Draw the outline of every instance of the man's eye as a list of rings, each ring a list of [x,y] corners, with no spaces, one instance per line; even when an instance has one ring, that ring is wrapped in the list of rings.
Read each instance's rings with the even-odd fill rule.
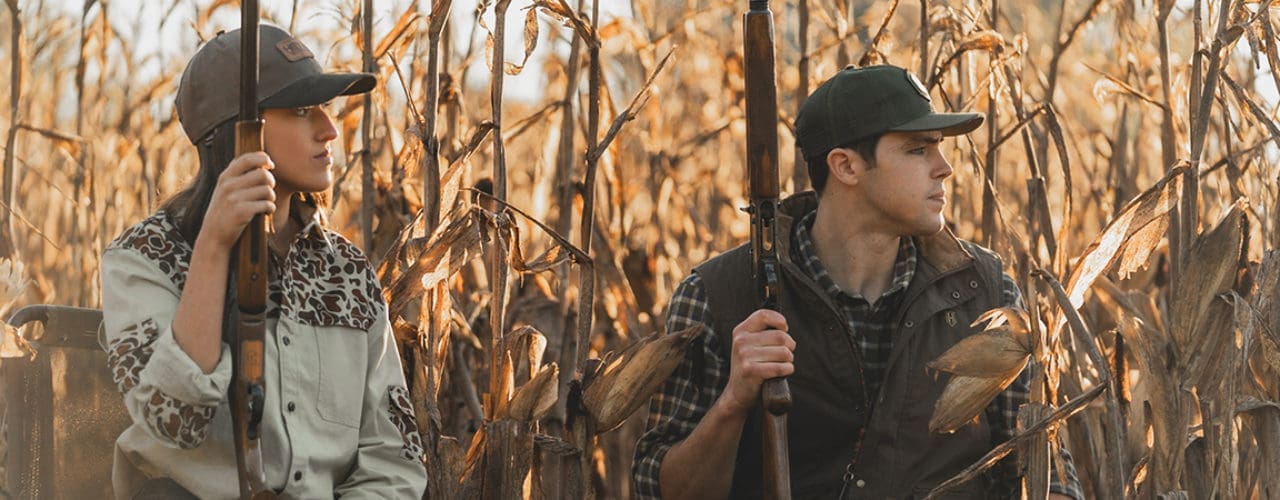
[[[921,155],[925,153],[925,148],[921,147],[922,148],[917,148],[909,150],[909,154],[916,155]]]

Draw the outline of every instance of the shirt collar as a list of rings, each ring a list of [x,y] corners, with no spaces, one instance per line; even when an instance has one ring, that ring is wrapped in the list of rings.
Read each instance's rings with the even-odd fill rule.
[[[819,286],[830,295],[835,296],[842,294],[855,298],[866,300],[866,298],[839,288],[817,255],[811,232],[813,223],[816,219],[816,211],[804,215],[794,229],[794,243],[799,262]],[[918,252],[913,238],[901,237],[898,251],[895,259],[893,275],[890,287],[882,294],[881,298],[889,297],[907,288],[915,274],[918,258]]]

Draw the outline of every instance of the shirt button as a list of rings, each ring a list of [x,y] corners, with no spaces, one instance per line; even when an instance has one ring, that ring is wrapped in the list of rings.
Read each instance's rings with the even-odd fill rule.
[[[952,294],[951,294],[954,299],[958,299],[962,296],[961,295],[958,291],[953,291]]]
[[[282,338],[282,341],[285,346],[290,345],[291,341],[292,340],[288,337],[286,336]]]
[[[975,280],[971,280],[969,284],[970,288],[974,289],[978,288],[978,282]]]
[[[866,483],[864,479],[859,479],[854,483],[857,487],[861,488],[865,487]]]
[[[287,405],[287,410],[291,412],[293,412],[296,408],[296,406],[294,402],[288,402]]]
[[[295,481],[300,481],[302,477],[302,472],[300,471],[295,471],[294,475],[293,477]]]

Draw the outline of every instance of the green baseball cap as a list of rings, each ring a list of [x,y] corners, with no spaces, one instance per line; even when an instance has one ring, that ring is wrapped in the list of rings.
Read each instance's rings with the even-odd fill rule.
[[[308,47],[281,28],[263,23],[259,31],[259,72],[258,91],[260,108],[291,108],[321,104],[341,95],[361,94],[372,90],[376,84],[376,76],[368,73],[325,73]],[[181,77],[176,98],[177,117],[188,137],[194,144],[220,124],[236,117],[239,110],[240,37],[242,31],[221,32],[202,46],[191,59]]]
[[[884,132],[939,131],[948,136],[964,134],[977,128],[985,120],[982,113],[939,113],[934,111],[928,91],[916,76],[902,68],[889,65],[878,65],[859,68],[847,67],[815,89],[804,102],[795,121],[796,142],[806,157],[827,153],[831,150]]]

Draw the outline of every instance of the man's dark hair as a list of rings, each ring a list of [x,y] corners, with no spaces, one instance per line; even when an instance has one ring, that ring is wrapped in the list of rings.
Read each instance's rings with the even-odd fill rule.
[[[829,176],[829,170],[826,158],[831,150],[827,150],[818,155],[809,156],[805,158],[811,183],[815,191],[821,196]],[[868,164],[869,168],[875,168],[875,154],[878,143],[883,134],[877,134],[837,147],[852,149]]]

